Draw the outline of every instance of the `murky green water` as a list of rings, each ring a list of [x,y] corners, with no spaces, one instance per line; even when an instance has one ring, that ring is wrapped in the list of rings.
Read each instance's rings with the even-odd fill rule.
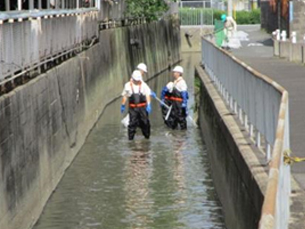
[[[110,105],[88,138],[85,144],[73,163],[66,173],[55,192],[51,197],[40,219],[34,229],[130,229],[175,229],[224,228],[222,210],[217,199],[216,192],[211,179],[209,163],[206,148],[202,143],[199,130],[193,127],[189,122],[187,131],[171,131],[163,125],[159,106],[154,100],[153,107],[153,112],[151,116],[152,134],[150,140],[145,140],[141,135],[139,130],[135,140],[131,142],[127,140],[127,130],[119,123],[123,117],[119,112],[120,100]],[[193,86],[193,65],[199,61],[199,55],[191,55],[185,53],[182,65],[185,69],[189,89],[192,96]],[[159,92],[169,79],[169,72],[165,73],[149,82],[150,87]],[[190,106],[194,103],[191,95]]]

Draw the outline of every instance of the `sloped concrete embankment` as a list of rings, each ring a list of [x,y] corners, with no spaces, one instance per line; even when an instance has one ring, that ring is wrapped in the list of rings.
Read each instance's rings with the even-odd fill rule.
[[[0,198],[0,228],[11,229],[30,228],[38,218],[46,202],[67,168],[83,144],[89,132],[108,103],[120,94],[125,82],[129,80],[133,68],[140,62],[147,62],[150,77],[166,68],[180,59],[179,53],[180,35],[179,26],[171,22],[159,21],[158,23],[146,24],[101,31],[99,42],[88,50],[69,60],[57,66],[0,98]],[[139,45],[130,46],[130,39],[137,40]]]
[[[202,67],[198,66],[196,69],[197,82],[200,86],[197,102],[200,128],[204,136],[205,142],[208,148],[213,180],[220,200],[223,207],[226,227],[229,229],[257,229],[259,221],[267,183],[267,174],[261,164],[263,159],[263,155],[259,156],[246,138],[234,117],[224,103],[211,80],[207,75]]]

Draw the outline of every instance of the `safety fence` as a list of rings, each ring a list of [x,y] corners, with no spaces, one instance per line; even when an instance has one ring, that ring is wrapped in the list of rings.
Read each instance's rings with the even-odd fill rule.
[[[37,68],[40,72],[40,67],[59,58],[65,58],[65,56],[81,50],[84,45],[90,43],[99,36],[99,29],[111,28],[124,24],[121,20],[127,20],[132,21],[135,19],[124,19],[125,1],[83,0],[50,0],[46,1],[40,0],[34,1],[26,1],[26,4],[21,1],[5,1],[1,3],[0,8],[2,11],[0,15],[0,81],[1,85],[26,73]]]
[[[84,8],[97,7],[98,1],[99,0],[30,0],[26,1],[20,0],[5,0],[0,2],[0,11],[13,11],[32,10],[36,9],[34,10],[61,9],[75,9]]]
[[[20,0],[5,0],[0,2],[0,11],[13,11],[32,10],[57,9],[74,9],[85,8],[96,7],[99,2],[98,0],[30,0],[26,1]]]
[[[0,73],[0,81],[13,75],[19,71],[23,71],[33,66],[37,63],[42,62],[49,58],[51,58],[75,47],[85,41],[90,41],[93,39],[98,37],[98,27],[97,23],[98,11],[94,8],[88,8],[90,9],[85,9],[61,11],[49,11],[47,15],[44,13],[40,15],[41,12],[22,15],[18,14],[18,20],[16,21],[10,17],[11,22],[4,23],[0,25],[0,64],[1,68]]]
[[[179,4],[179,8],[187,8],[191,9],[200,8],[213,8],[221,10],[225,10],[226,9],[225,2],[223,1],[215,1],[211,0],[213,1],[180,1]]]
[[[289,118],[288,95],[286,90],[266,76],[254,70],[227,52],[217,47],[209,40],[202,38],[202,62],[206,71],[226,103],[232,113],[236,114],[244,128],[248,131],[249,135],[255,142],[256,146],[266,154],[267,162],[270,162],[268,183],[264,201],[260,223],[260,228],[288,228],[289,213],[290,179],[290,167],[283,162],[283,154],[290,148],[289,131]]]
[[[179,12],[180,24],[183,25],[213,25],[214,21],[214,10],[225,10],[225,2],[221,1],[180,1],[179,6]]]
[[[0,12],[0,95],[10,90],[15,83],[14,80],[18,78],[31,78],[33,74],[37,75],[62,61],[69,58],[97,42],[99,38],[99,31],[104,29],[146,23],[145,18],[125,18],[126,0],[35,0],[25,1],[17,0],[15,1],[0,1],[0,9],[5,11]],[[177,3],[168,0],[170,10],[164,16],[177,12]]]
[[[99,10],[99,20],[103,21],[108,20],[117,20],[123,18],[126,7],[126,0],[33,0],[25,1],[17,0],[11,1],[7,0],[0,2],[0,7],[1,17],[10,18],[14,17],[18,17],[21,15],[25,15],[33,13],[35,14],[37,13],[46,15],[56,11],[76,10],[88,8],[95,8]]]

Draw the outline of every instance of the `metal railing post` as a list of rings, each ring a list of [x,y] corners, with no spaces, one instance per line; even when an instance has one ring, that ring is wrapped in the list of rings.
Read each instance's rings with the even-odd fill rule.
[[[22,0],[18,0],[18,4],[17,2],[18,5],[17,10],[20,11],[22,10]]]
[[[253,136],[254,130],[254,126],[251,124],[250,123],[250,128],[249,132],[251,139]]]
[[[10,0],[5,0],[5,7],[6,11],[10,11]]]
[[[256,144],[257,148],[261,148],[261,136],[259,131],[257,131],[256,136]]]
[[[29,0],[29,10],[33,10],[34,8],[34,0]]]

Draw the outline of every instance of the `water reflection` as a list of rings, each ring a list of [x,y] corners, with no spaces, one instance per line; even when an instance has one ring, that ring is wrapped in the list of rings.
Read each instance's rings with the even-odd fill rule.
[[[151,175],[153,171],[153,166],[151,146],[151,142],[148,140],[139,141],[129,142],[129,146],[130,154],[127,159],[124,170],[125,174],[125,182],[124,189],[125,193],[126,217],[122,221],[126,223],[132,228],[147,228],[147,226],[151,221],[150,217],[153,205],[153,201],[150,196],[149,183]]]

